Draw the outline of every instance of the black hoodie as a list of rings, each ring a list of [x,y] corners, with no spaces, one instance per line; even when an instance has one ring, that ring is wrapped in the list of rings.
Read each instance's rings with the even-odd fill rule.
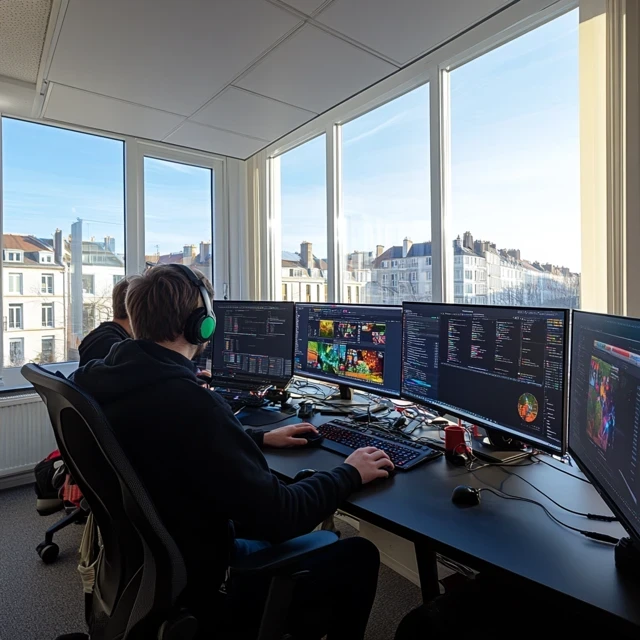
[[[130,336],[122,326],[115,322],[104,322],[92,331],[84,338],[79,346],[80,361],[78,365],[83,366],[92,360],[106,358],[112,346],[117,343],[129,338]]]
[[[105,360],[93,361],[73,373],[73,381],[95,398],[102,408],[125,452],[140,475],[162,518],[186,559],[191,594],[203,593],[209,602],[223,580],[227,562],[229,520],[234,522],[245,537],[276,543],[308,532],[336,510],[341,502],[362,484],[359,473],[353,466],[345,464],[292,485],[286,485],[272,474],[256,442],[247,434],[226,403],[219,395],[200,386],[196,379],[193,363],[181,355],[151,342],[127,340],[113,347]]]

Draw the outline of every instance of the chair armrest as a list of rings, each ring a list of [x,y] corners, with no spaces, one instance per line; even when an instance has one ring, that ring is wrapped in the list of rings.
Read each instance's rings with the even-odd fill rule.
[[[317,531],[289,540],[281,544],[266,548],[241,558],[231,566],[231,573],[245,575],[262,572],[273,573],[290,567],[335,543],[338,539],[337,535],[329,531]]]

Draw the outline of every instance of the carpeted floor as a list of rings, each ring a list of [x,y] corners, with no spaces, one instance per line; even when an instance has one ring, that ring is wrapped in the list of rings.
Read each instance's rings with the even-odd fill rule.
[[[0,640],[53,640],[58,634],[84,631],[82,587],[77,569],[77,551],[82,533],[82,527],[74,525],[58,533],[55,538],[60,547],[60,556],[54,565],[44,565],[34,550],[37,544],[42,541],[44,532],[61,514],[56,514],[46,518],[38,516],[35,510],[35,496],[32,487],[22,487],[0,492]],[[422,602],[419,589],[409,581],[383,565],[381,569],[378,593],[367,635],[367,640],[393,640],[395,630],[403,616]],[[345,524],[339,523],[344,536],[355,535],[355,530]]]

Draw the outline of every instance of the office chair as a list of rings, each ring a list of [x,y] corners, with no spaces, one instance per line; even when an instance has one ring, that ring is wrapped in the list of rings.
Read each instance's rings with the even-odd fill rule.
[[[32,363],[22,367],[22,375],[32,384],[47,406],[60,452],[92,511],[102,535],[103,545],[99,556],[95,587],[86,614],[92,640],[193,640],[197,636],[198,622],[178,602],[187,585],[186,568],[179,549],[161,521],[150,498],[117,441],[102,411],[94,400],[61,374],[55,375]],[[299,562],[333,544],[338,539],[331,532],[321,531],[300,537],[245,557],[230,569],[231,574],[270,578],[270,588],[257,640],[280,640],[284,632],[283,626],[297,580],[302,573],[295,570]],[[75,633],[67,638],[89,638]]]

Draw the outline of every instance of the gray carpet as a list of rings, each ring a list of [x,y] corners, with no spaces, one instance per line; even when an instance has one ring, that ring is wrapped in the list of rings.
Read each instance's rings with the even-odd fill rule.
[[[59,634],[84,630],[82,589],[77,569],[77,552],[82,533],[82,526],[72,525],[54,537],[60,548],[60,557],[53,565],[44,565],[34,550],[37,544],[43,540],[44,532],[61,514],[55,514],[49,517],[40,517],[35,510],[35,496],[32,487],[22,487],[0,492],[0,640],[52,640]],[[370,621],[366,640],[393,640],[395,630],[403,616],[421,603],[420,591],[416,586],[387,567],[382,566],[377,597]],[[345,536],[354,535],[356,531],[341,522],[340,527]]]

